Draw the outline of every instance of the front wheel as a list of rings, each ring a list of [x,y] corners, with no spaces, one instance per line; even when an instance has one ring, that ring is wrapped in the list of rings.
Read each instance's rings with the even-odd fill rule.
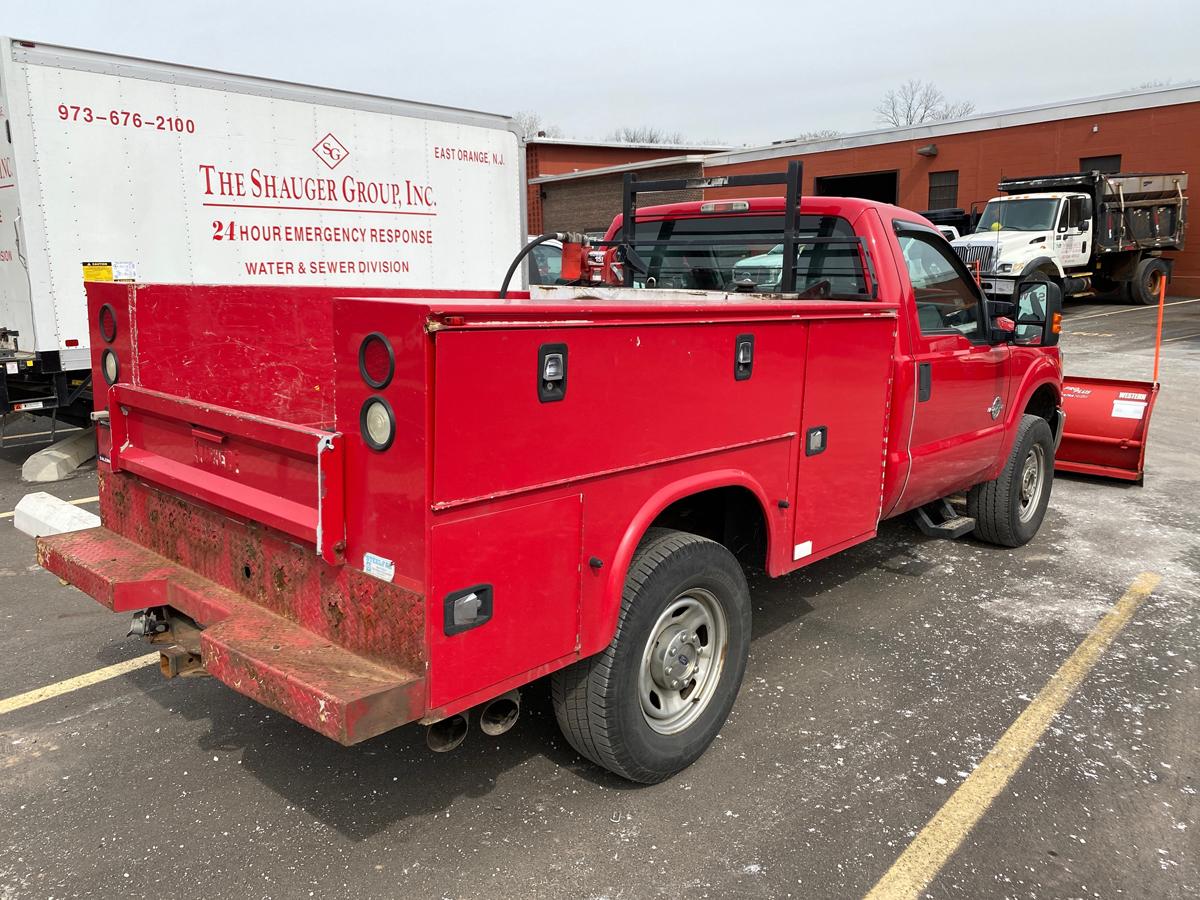
[[[744,575],[734,556],[722,545],[691,533],[651,528],[634,556],[624,589],[616,633],[605,651],[553,673],[552,692],[557,720],[565,737],[580,754],[621,776],[642,783],[657,783],[692,764],[716,737],[736,698],[748,659],[750,631],[750,599]]]
[[[1053,478],[1054,439],[1048,423],[1040,417],[1026,414],[1021,419],[1013,448],[999,477],[971,488],[967,496],[967,514],[976,520],[974,535],[986,542],[1008,547],[1022,546],[1035,536],[1043,521],[1050,496]]]

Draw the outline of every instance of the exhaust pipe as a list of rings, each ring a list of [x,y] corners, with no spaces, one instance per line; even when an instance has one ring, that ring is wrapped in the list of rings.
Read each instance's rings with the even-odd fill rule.
[[[469,728],[467,716],[463,713],[459,713],[428,726],[426,734],[428,747],[435,752],[448,752],[455,749],[463,743]]]
[[[480,716],[480,726],[485,735],[496,736],[506,733],[515,725],[520,713],[520,694],[518,690],[512,690],[488,702],[483,706]]]

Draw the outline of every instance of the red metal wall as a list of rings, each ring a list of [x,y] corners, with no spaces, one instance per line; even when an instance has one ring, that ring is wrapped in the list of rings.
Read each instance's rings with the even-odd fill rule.
[[[782,171],[791,157],[804,160],[804,193],[813,193],[815,177],[898,170],[898,205],[918,211],[928,209],[930,172],[958,171],[958,206],[967,209],[994,196],[999,178],[1078,171],[1081,158],[1120,154],[1122,171],[1169,171],[1200,172],[1200,102],[898,142],[727,165],[705,165],[707,176]],[[1173,292],[1200,296],[1200,237],[1193,235],[1188,250],[1178,254]],[[935,157],[917,156],[916,149],[934,143],[939,151]],[[712,196],[731,195],[739,191],[711,191]],[[762,194],[782,193],[782,189],[762,188]]]

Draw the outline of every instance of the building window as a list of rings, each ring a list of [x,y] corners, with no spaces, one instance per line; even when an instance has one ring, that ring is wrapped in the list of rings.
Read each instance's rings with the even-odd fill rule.
[[[928,208],[932,210],[945,209],[957,207],[958,171],[930,172],[929,177],[929,199]]]
[[[1105,174],[1115,174],[1121,171],[1121,154],[1114,155],[1080,158],[1079,170],[1083,172],[1098,171]]]

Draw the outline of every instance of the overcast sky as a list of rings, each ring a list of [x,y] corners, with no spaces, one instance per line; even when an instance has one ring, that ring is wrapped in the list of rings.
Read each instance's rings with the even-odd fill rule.
[[[935,81],[951,100],[970,100],[983,112],[1121,91],[1151,80],[1200,81],[1200,3],[1195,0],[1091,0],[1081,3],[865,0],[854,2],[634,2],[516,3],[455,0],[421,3],[288,0],[169,0],[87,3],[76,0],[0,0],[0,29],[15,37],[494,112],[536,111],[571,137],[600,138],[617,126],[653,125],[693,140],[716,139],[732,144],[761,143],[819,129],[855,131],[876,127],[874,108],[886,90],[911,77]]]

